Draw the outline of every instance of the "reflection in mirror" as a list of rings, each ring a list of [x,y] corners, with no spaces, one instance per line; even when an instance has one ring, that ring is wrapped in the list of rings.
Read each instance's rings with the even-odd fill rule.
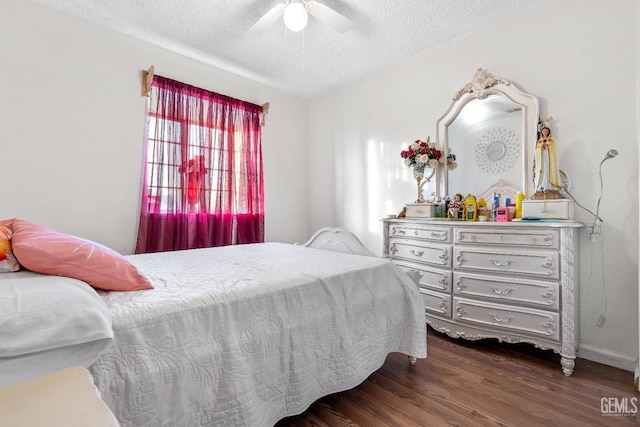
[[[498,141],[492,141],[486,150],[486,156],[489,160],[494,162],[500,160],[504,156],[506,148],[502,142]]]
[[[441,149],[456,153],[458,166],[455,170],[450,171],[445,167],[440,178],[439,195],[451,195],[459,192],[465,194],[480,194],[500,180],[504,181],[528,194],[532,191],[532,162],[537,136],[538,106],[536,97],[521,91],[504,79],[493,77],[481,69],[477,70],[472,81],[463,87],[456,95],[449,109],[438,122],[437,141]]]

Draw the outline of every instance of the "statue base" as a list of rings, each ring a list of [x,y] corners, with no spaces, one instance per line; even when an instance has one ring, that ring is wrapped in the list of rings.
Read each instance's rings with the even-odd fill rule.
[[[568,220],[574,219],[575,215],[575,204],[572,200],[566,199],[546,199],[544,200],[526,200],[522,201],[522,219],[545,219]]]
[[[533,200],[549,200],[566,199],[562,193],[560,191],[556,190],[547,190],[543,191],[538,191],[532,195],[530,199]]]

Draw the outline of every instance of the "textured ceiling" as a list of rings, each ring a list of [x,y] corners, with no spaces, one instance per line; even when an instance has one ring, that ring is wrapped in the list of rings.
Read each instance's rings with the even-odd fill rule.
[[[355,25],[347,33],[340,33],[311,16],[305,31],[298,33],[287,31],[281,18],[259,36],[248,36],[246,31],[279,0],[33,0],[31,1],[147,42],[304,98],[310,99],[383,68],[477,29],[503,19],[535,4],[540,0],[320,0],[318,1],[352,20]]]

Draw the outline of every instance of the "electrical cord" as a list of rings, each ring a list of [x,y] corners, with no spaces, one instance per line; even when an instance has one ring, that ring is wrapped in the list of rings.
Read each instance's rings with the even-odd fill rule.
[[[567,195],[571,196],[570,197],[576,204],[578,206],[589,213],[597,219],[603,222],[602,217],[601,219],[598,215],[587,208],[581,205],[567,189],[564,189],[564,191]]]
[[[606,319],[605,314],[606,316],[608,302],[607,297],[607,293],[605,283],[605,276],[604,269],[605,261],[604,242],[604,238],[600,239],[602,258],[602,266],[601,271],[603,287],[603,300],[604,304],[603,311],[603,319]]]
[[[602,166],[605,161],[618,155],[618,150],[612,149],[607,152],[605,158],[599,163],[599,171],[600,191],[596,206],[596,212],[594,213],[577,202],[573,196],[565,188],[565,191],[578,206],[590,213],[594,217],[593,222],[589,228],[591,242],[594,242],[594,236],[598,234],[602,234],[597,227],[604,222],[599,215],[601,200],[603,196],[603,185]],[[608,304],[604,268],[605,264],[604,253],[604,235],[600,239],[601,261],[601,274],[603,298],[603,311],[596,323],[597,327],[603,327],[606,320],[606,316]],[[594,262],[593,255],[593,247],[591,250],[591,267],[588,278],[586,299],[589,299]]]
[[[579,207],[588,212],[594,217],[594,220],[590,230],[593,235],[598,225],[598,221],[601,223],[605,221],[599,216],[600,205],[603,194],[603,185],[602,166],[605,161],[611,158],[615,157],[619,154],[617,150],[611,148],[606,154],[604,158],[599,165],[599,171],[600,191],[596,209],[595,213],[580,204],[568,190],[564,189],[566,193]]]
[[[598,219],[602,222],[603,222],[601,218],[599,216],[600,205],[603,194],[603,186],[602,167],[603,163],[609,158],[609,152],[608,155],[600,162],[599,169],[600,190],[599,197],[597,203],[596,211],[594,221],[592,226],[592,230],[595,230],[597,223]],[[616,155],[617,155],[617,151],[616,150]]]
[[[601,261],[602,259],[601,268],[602,292],[602,297],[603,307],[600,315],[596,322],[596,326],[603,327],[606,320],[606,315],[608,307],[608,303],[607,292],[605,282],[605,278],[604,267],[605,263],[604,254],[604,238],[601,238],[600,241]],[[593,246],[590,246],[590,267],[586,282],[587,282],[585,300],[588,304],[590,297],[592,285],[593,273],[593,267],[595,264],[595,256]],[[593,330],[585,317],[583,324],[588,330]]]

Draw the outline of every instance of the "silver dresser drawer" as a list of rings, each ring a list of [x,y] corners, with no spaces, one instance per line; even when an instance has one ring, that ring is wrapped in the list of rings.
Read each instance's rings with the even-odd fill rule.
[[[429,241],[443,243],[452,243],[452,229],[450,228],[437,227],[413,223],[401,224],[394,224],[389,225],[389,237],[391,238],[395,237],[402,238],[414,238]]]
[[[532,305],[556,311],[559,309],[559,284],[556,282],[547,282],[523,279],[516,277],[503,278],[498,276],[479,275],[457,272],[454,275],[454,293],[457,295],[471,297],[481,297],[507,303]]]
[[[433,269],[423,266],[419,266],[415,264],[396,260],[393,261],[402,270],[413,275],[417,275],[418,279],[418,285],[423,288],[433,289],[439,291],[450,292],[451,290],[451,280],[452,274],[450,270],[441,270],[433,268]]]
[[[482,327],[497,328],[515,334],[524,334],[544,337],[549,340],[558,341],[560,337],[560,325],[558,313],[522,307],[504,306],[487,302],[477,301],[454,297],[454,304],[453,319]]]
[[[389,255],[394,259],[403,259],[411,261],[416,261],[421,263],[450,268],[451,266],[451,246],[443,246],[411,239],[395,239],[391,238],[389,242]]]
[[[532,275],[557,280],[559,277],[559,255],[557,251],[521,251],[495,250],[491,248],[455,247],[455,267],[458,269],[488,272],[512,273]]]
[[[442,294],[437,292],[433,292],[422,288],[420,288],[420,293],[423,299],[425,306],[425,312],[451,318],[451,296],[447,294]]]
[[[499,228],[479,229],[456,228],[454,233],[455,237],[455,243],[466,244],[492,244],[529,247],[535,247],[555,249],[559,248],[559,230],[519,230]]]

